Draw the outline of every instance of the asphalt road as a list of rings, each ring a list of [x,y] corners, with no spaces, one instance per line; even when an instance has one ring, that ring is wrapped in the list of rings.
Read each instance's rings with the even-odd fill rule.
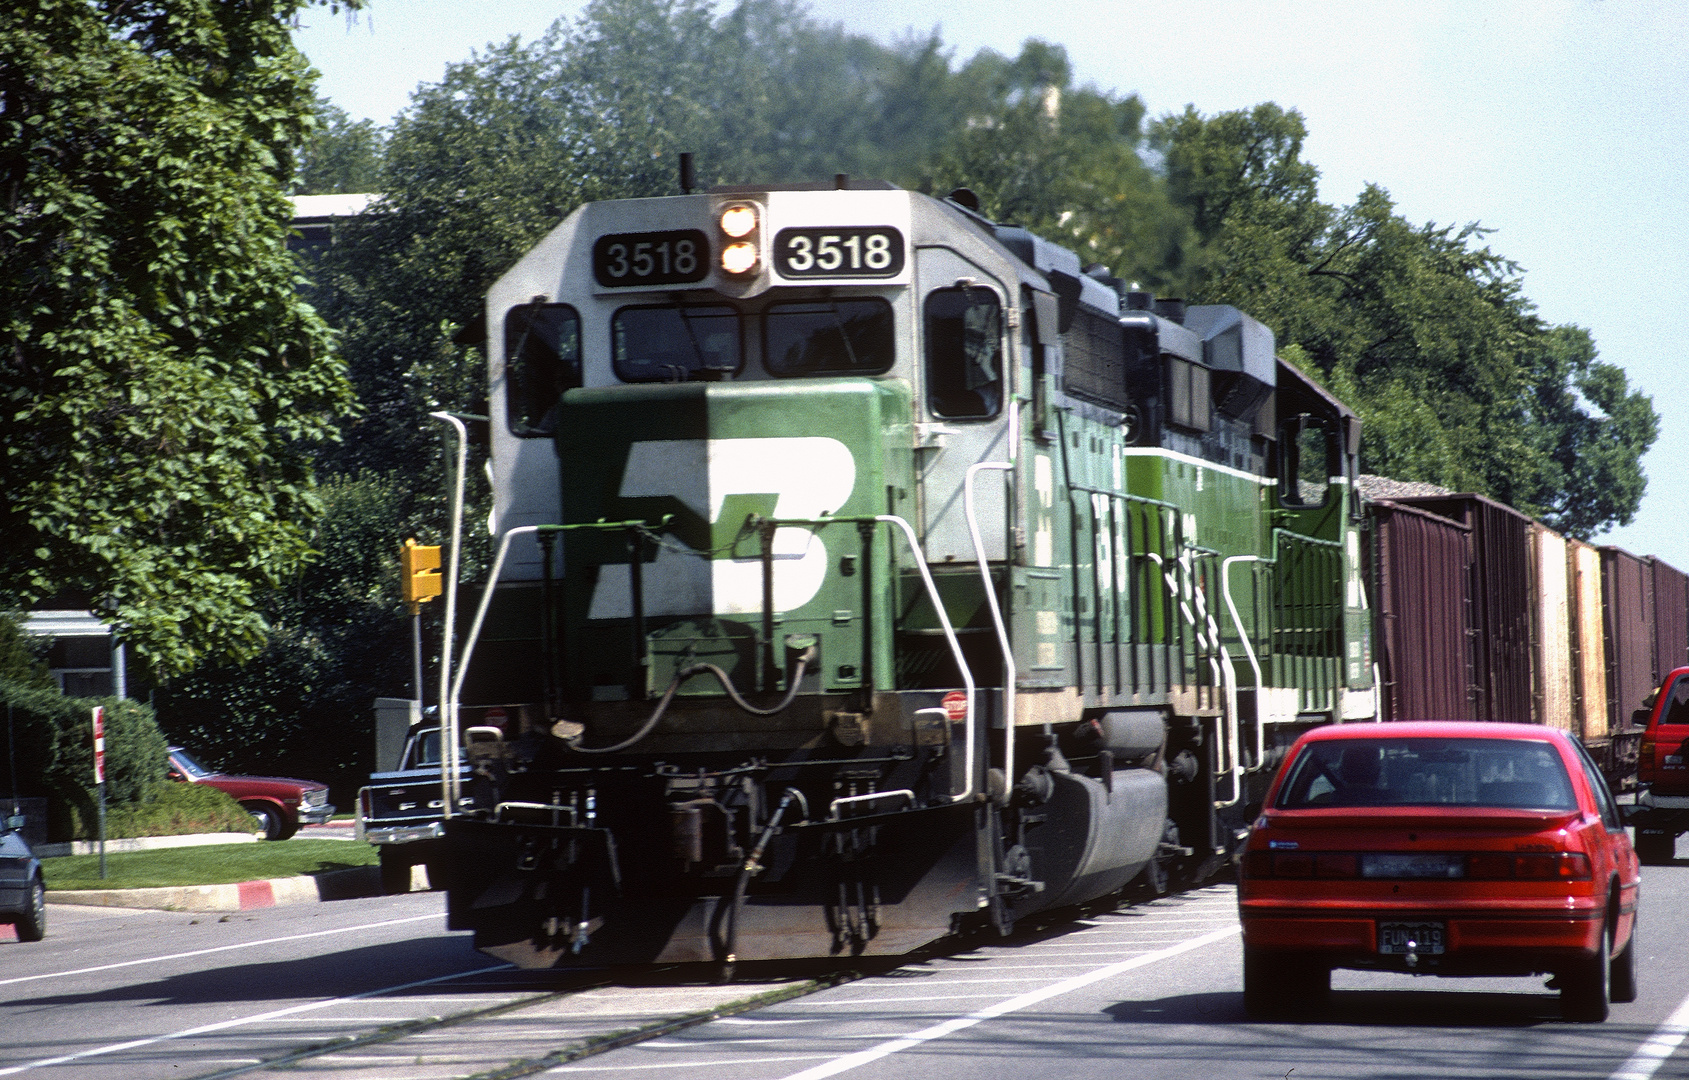
[[[1640,997],[1599,1026],[1564,1023],[1541,979],[1445,980],[1338,972],[1330,1011],[1306,1022],[1252,1023],[1243,1016],[1233,892],[1227,885],[1086,916],[916,960],[890,970],[539,1071],[634,1077],[741,1080],[997,1077],[1289,1078],[1562,1077],[1689,1077],[1689,970],[1681,944],[1689,935],[1689,858],[1671,867],[1645,867],[1639,959]],[[54,906],[47,940],[32,945],[0,940],[0,1075],[142,1080],[230,1075],[426,1080],[467,1076],[546,1056],[590,1037],[724,1006],[756,994],[794,990],[796,972],[761,969],[734,987],[717,986],[699,971],[589,973],[570,977],[513,971],[471,950],[464,935],[444,933],[441,896],[418,893],[218,916]],[[351,1038],[339,1050],[287,1061],[290,1053]]]

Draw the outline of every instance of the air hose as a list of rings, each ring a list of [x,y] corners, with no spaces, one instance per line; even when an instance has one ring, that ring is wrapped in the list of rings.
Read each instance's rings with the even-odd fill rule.
[[[733,684],[728,673],[717,665],[706,663],[693,664],[677,672],[652,714],[636,733],[613,746],[589,748],[581,746],[574,740],[569,741],[570,748],[579,753],[598,754],[617,752],[633,746],[648,736],[661,720],[683,682],[695,675],[707,672],[715,675],[731,700],[744,711],[759,716],[773,716],[787,709],[795,698],[807,667],[817,654],[813,644],[799,655],[795,663],[786,693],[780,702],[772,708],[764,709],[750,705]]]
[[[762,869],[761,860],[769,841],[776,832],[784,813],[794,799],[801,801],[807,818],[807,802],[799,790],[787,787],[778,806],[760,833],[756,844],[737,875],[733,896],[727,914],[727,923],[723,946],[723,982],[731,981],[736,960],[736,944],[740,913],[743,907],[750,878]]]

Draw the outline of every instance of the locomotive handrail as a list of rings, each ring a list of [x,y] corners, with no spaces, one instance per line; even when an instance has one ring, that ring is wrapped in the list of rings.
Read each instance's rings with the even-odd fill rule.
[[[1215,808],[1229,807],[1240,801],[1242,792],[1241,740],[1237,712],[1235,675],[1229,654],[1219,639],[1218,625],[1206,608],[1203,592],[1188,584],[1183,587],[1194,595],[1189,602],[1182,597],[1179,579],[1166,568],[1166,560],[1158,552],[1144,552],[1144,556],[1161,569],[1164,585],[1177,603],[1185,620],[1195,630],[1199,646],[1205,628],[1220,658],[1208,657],[1225,698],[1221,711],[1221,723],[1225,730],[1216,747],[1224,752],[1224,766],[1216,762],[1215,777],[1229,777],[1232,782],[1232,797],[1228,800],[1214,800]],[[1173,561],[1188,576],[1194,576],[1187,557],[1216,557],[1220,552],[1186,543],[1182,555]],[[1197,608],[1202,610],[1206,628],[1198,623]]]
[[[667,524],[672,515],[666,515],[655,525],[643,520],[612,522],[602,521],[587,523],[515,526],[503,533],[475,614],[446,697],[447,706],[441,710],[452,718],[451,734],[455,737],[455,719],[464,679],[512,541],[516,536],[590,529],[618,530],[660,528]]]
[[[930,600],[944,630],[946,639],[964,683],[966,707],[965,732],[966,751],[964,765],[966,779],[964,791],[951,796],[951,802],[962,802],[974,797],[975,766],[976,687],[972,673],[961,651],[960,643],[935,584],[920,545],[919,538],[911,524],[899,515],[846,515],[810,518],[763,518],[754,514],[750,520],[751,525],[788,526],[818,526],[838,524],[874,522],[896,526],[906,540]],[[864,610],[863,618],[866,622],[870,613]]]
[[[829,803],[828,820],[839,820],[839,810],[841,806],[896,796],[905,797],[912,805],[915,801],[915,793],[909,789],[894,789],[890,790],[859,795],[836,798]]]
[[[440,717],[442,729],[441,778],[443,819],[450,819],[460,796],[457,690],[461,687],[461,667],[456,682],[452,681],[451,658],[461,555],[462,512],[467,462],[467,430],[461,419],[448,411],[430,412],[431,417],[452,426],[457,438],[456,465],[451,509],[452,533],[445,583],[446,588],[444,616],[442,629]],[[467,667],[467,655],[462,666]]]
[[[1265,748],[1264,729],[1267,722],[1263,711],[1266,686],[1260,664],[1247,633],[1243,627],[1230,589],[1229,572],[1233,564],[1240,562],[1256,562],[1271,566],[1276,562],[1255,554],[1226,557],[1222,564],[1221,575],[1222,594],[1229,614],[1254,674],[1256,693],[1256,740],[1255,769],[1261,769],[1265,760]]]
[[[1304,644],[1287,653],[1277,649],[1274,654],[1297,670],[1300,705],[1314,711],[1329,708],[1336,717],[1338,709],[1338,688],[1342,681],[1342,659],[1333,655],[1311,656]],[[1303,535],[1280,526],[1273,529],[1272,547],[1275,565],[1284,566],[1286,557],[1281,548],[1287,546],[1299,547],[1308,552],[1323,552],[1340,567],[1344,556],[1344,542]],[[1331,580],[1338,593],[1335,603],[1321,601],[1319,607],[1337,611],[1337,633],[1341,634],[1342,582],[1340,574]],[[1318,627],[1302,626],[1300,630],[1312,630]],[[1324,682],[1324,686],[1316,687],[1314,681]]]
[[[991,579],[974,503],[974,480],[980,470],[994,470],[1012,474],[1015,467],[1013,462],[986,461],[974,464],[967,470],[964,487],[964,509],[985,594],[1002,654],[1004,669],[1004,775],[1006,784],[1012,787],[1015,781],[1014,761],[1016,710],[1016,688],[1018,673],[994,584]]]

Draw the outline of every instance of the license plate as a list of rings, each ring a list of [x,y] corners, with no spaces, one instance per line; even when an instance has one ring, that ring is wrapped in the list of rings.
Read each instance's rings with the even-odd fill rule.
[[[1445,924],[1437,922],[1385,922],[1378,925],[1378,953],[1399,955],[1411,952],[1426,955],[1442,954],[1445,950]]]
[[[1366,853],[1361,860],[1361,875],[1366,878],[1461,878],[1464,874],[1465,861],[1463,856],[1446,853]]]

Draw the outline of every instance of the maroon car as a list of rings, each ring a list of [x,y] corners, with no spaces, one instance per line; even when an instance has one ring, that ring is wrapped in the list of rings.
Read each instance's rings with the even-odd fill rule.
[[[268,840],[283,840],[293,835],[302,824],[320,824],[329,820],[336,808],[327,802],[328,790],[326,785],[308,780],[223,774],[206,768],[179,747],[169,747],[169,777],[174,780],[206,784],[224,792],[236,800],[253,818],[255,830]]]

